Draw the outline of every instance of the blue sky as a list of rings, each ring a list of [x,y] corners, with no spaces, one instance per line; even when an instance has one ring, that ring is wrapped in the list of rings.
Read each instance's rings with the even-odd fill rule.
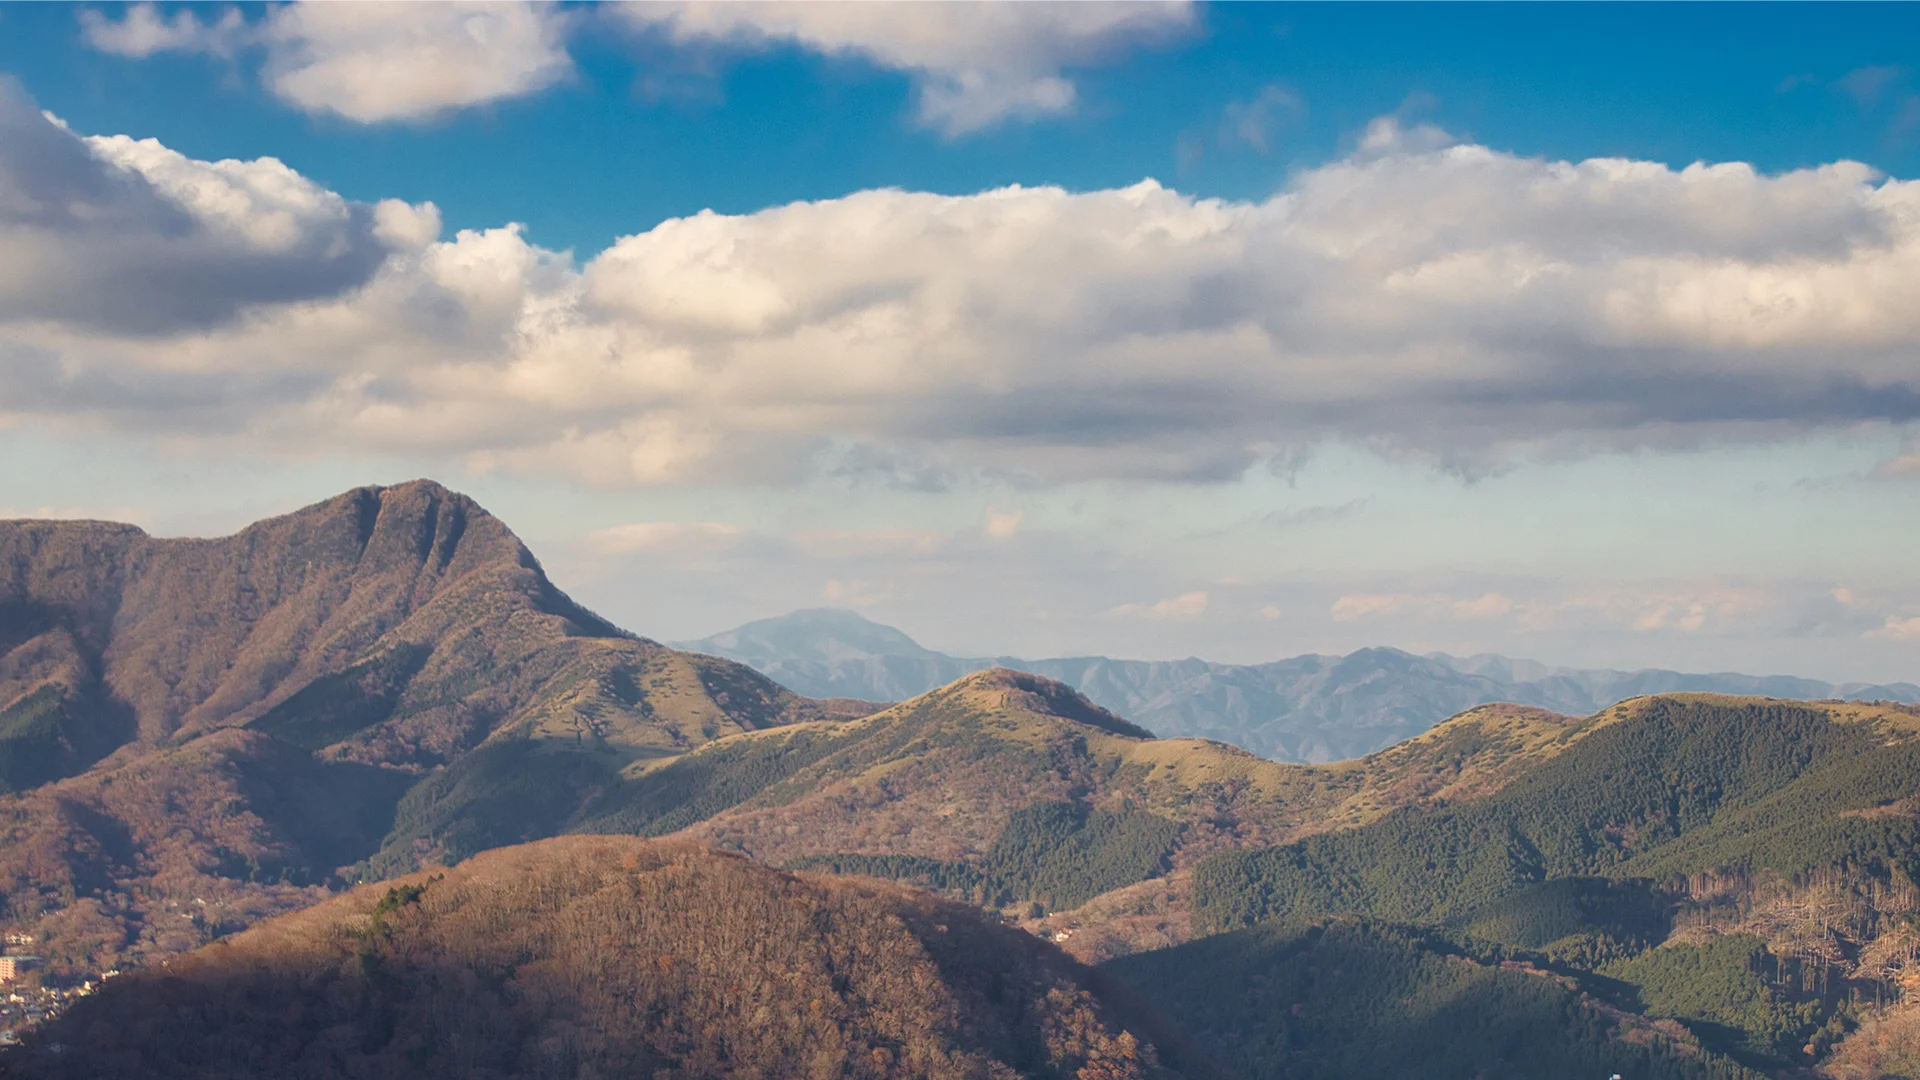
[[[1909,5],[913,5],[140,7],[0,5],[0,253],[25,270],[0,284],[0,514],[128,517],[161,534],[221,532],[357,484],[431,475],[477,495],[532,543],[564,586],[630,628],[672,639],[815,603],[853,606],[952,651],[1262,659],[1375,644],[1597,664],[1775,671],[1843,679],[1920,679],[1920,581],[1905,541],[1920,525],[1920,328],[1905,310],[1920,255],[1920,9]]]

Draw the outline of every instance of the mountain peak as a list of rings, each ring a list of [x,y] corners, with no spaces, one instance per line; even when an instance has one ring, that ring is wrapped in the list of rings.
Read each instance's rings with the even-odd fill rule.
[[[1108,733],[1131,738],[1154,739],[1153,732],[1132,723],[1097,705],[1064,683],[1027,672],[1005,667],[996,667],[966,675],[933,695],[956,695],[976,700],[984,699],[995,707],[1032,712],[1098,728]]]
[[[902,631],[873,621],[854,611],[836,608],[813,608],[755,621],[700,640],[676,643],[676,647],[728,656],[750,663],[778,658],[826,663],[882,657],[932,658],[941,655],[923,647]]]

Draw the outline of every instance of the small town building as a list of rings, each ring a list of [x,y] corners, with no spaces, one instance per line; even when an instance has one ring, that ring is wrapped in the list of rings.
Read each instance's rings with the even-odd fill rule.
[[[14,955],[0,956],[0,984],[14,981],[37,965],[40,958],[32,956]]]

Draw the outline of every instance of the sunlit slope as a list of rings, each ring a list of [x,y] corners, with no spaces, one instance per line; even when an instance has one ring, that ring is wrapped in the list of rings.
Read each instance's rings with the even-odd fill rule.
[[[613,627],[561,593],[510,529],[470,499],[428,481],[355,490],[218,539],[156,539],[131,526],[96,522],[0,521],[0,922],[36,933],[56,974],[87,974],[129,959],[156,958],[325,895],[320,888],[343,864],[396,869],[469,853],[394,827],[403,794],[494,746],[562,746],[615,770],[634,760],[675,754],[739,731],[860,711],[860,706],[809,702],[732,661],[677,652]],[[537,813],[482,837],[484,847],[544,835]]]
[[[619,1076],[763,1078],[822,1076],[885,1078],[1178,1080],[1156,1050],[1154,1022],[1101,996],[1086,970],[1031,936],[985,921],[976,910],[880,883],[794,876],[682,842],[583,836],[494,851],[451,868],[370,886],[177,959],[167,969],[123,976],[74,1008],[1,1067],[22,1078],[129,1076],[189,1080],[220,1076],[457,1078],[461,1080],[568,1080]]]
[[[1481,799],[1399,814],[1359,829],[1262,850],[1224,854],[1202,870],[1196,893],[1199,916],[1207,926],[1226,928],[1274,916],[1354,913],[1420,922],[1453,917],[1527,882],[1570,876],[1642,876],[1739,868],[1794,874],[1838,861],[1879,859],[1893,864],[1909,858],[1913,815],[1868,812],[1920,792],[1920,718],[1911,707],[1801,703],[1678,694],[1627,702],[1579,726],[1577,739],[1539,743],[1532,763],[1505,786]]]

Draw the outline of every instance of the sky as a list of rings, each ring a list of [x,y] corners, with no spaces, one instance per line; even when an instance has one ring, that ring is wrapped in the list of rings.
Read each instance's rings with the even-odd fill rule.
[[[525,538],[560,586],[625,627],[663,641],[808,606],[850,607],[951,653],[1261,660],[1379,645],[1580,665],[1793,674],[1842,681],[1920,681],[1920,81],[1920,5],[871,4],[368,4],[296,2],[269,6],[0,4],[0,517],[106,517],[166,535],[220,535],[359,485],[429,476],[474,496]]]

